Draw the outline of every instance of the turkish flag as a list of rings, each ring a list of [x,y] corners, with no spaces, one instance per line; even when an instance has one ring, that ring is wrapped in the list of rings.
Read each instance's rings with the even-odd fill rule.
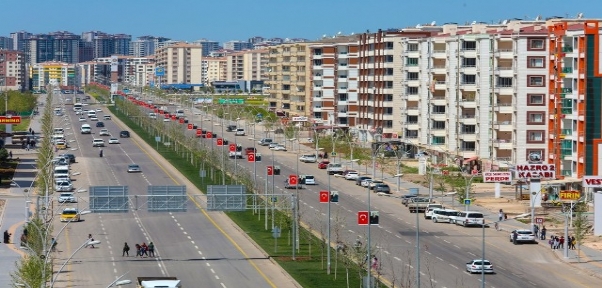
[[[229,152],[236,152],[236,145],[234,144],[229,144]]]
[[[319,194],[319,199],[320,203],[328,203],[329,201],[329,192],[327,191],[320,191]]]
[[[269,176],[273,176],[273,167],[271,166],[267,166],[267,175]]]
[[[196,129],[196,136],[198,137],[202,135],[202,129]]]
[[[255,155],[254,153],[251,153],[247,154],[248,163],[249,162],[255,162]]]
[[[369,225],[369,215],[368,211],[358,211],[357,216],[357,221],[358,225]]]
[[[217,146],[223,146],[223,140],[222,138],[218,138],[217,141]],[[209,138],[210,134],[210,132],[208,132],[206,137]]]
[[[207,132],[205,138],[212,138],[212,132]],[[223,141],[220,137],[218,140],[218,146],[224,145],[223,144],[222,140]]]
[[[297,175],[289,175],[289,184],[292,185],[297,185],[298,181]]]

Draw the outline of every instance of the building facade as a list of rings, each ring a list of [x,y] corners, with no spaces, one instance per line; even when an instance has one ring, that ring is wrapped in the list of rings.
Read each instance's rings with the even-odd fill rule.
[[[227,57],[207,57],[203,59],[203,83],[207,86],[211,85],[211,83],[218,81],[226,81],[227,73]]]
[[[266,80],[266,73],[268,57],[268,49],[260,49],[258,50],[248,50],[232,53],[227,55],[227,70],[226,81],[247,80]]]
[[[27,41],[26,53],[30,64],[41,63],[51,61],[69,63],[79,63],[79,54],[81,37],[72,33],[64,31],[59,31],[47,34],[39,34],[30,36]]]
[[[29,88],[24,53],[19,51],[11,50],[6,50],[0,49],[0,90],[24,90]]]
[[[193,41],[192,44],[199,45],[203,46],[202,47],[202,56],[205,57],[209,56],[209,54],[213,51],[219,50],[220,49],[219,42],[206,39],[198,39],[200,40]]]
[[[253,49],[253,44],[249,42],[241,41],[237,40],[233,40],[224,43],[223,48],[227,50],[238,51],[250,49]]]
[[[76,85],[76,65],[68,63],[51,61],[51,62],[36,63],[31,66],[31,72],[30,76],[32,81],[32,89],[37,90],[43,90],[47,85],[60,86],[72,86]]]
[[[155,55],[156,67],[163,67],[165,70],[165,76],[161,77],[161,84],[201,84],[203,80],[202,77],[202,51],[201,46],[197,45],[182,43],[176,43],[157,49]]]

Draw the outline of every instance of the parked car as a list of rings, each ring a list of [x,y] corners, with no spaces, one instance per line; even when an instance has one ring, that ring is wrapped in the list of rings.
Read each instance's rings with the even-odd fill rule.
[[[401,196],[402,202],[402,203],[404,206],[408,206],[407,205],[410,199],[417,197],[417,195],[403,195]]]
[[[68,192],[73,190],[73,186],[71,182],[72,181],[55,181],[55,191],[60,192]],[[60,200],[60,197],[59,198]]]
[[[357,186],[361,186],[361,184],[364,180],[369,179],[371,179],[371,177],[367,176],[360,176],[355,179],[356,183]]]
[[[474,225],[475,226],[479,226],[484,225],[484,220],[483,215],[481,212],[471,211],[462,211],[460,212],[459,212],[455,220],[455,224],[457,225],[461,225],[465,227]]]
[[[269,138],[264,138],[258,141],[258,143],[259,145],[263,146],[267,146],[273,142],[273,140]]]
[[[271,143],[267,146],[271,149],[279,145],[281,145],[275,142],[273,142]]]
[[[457,215],[459,211],[450,209],[434,209],[431,218],[434,223],[444,222],[445,223],[451,223],[451,217],[453,216],[457,216]]]
[[[274,147],[269,149],[276,151],[287,151],[287,149],[283,146],[285,145],[281,145],[279,144]]]
[[[382,193],[389,194],[391,193],[390,188],[390,186],[386,184],[383,183],[375,185],[373,189],[375,193]]]
[[[73,154],[60,154],[59,157],[62,157],[68,159],[69,163],[76,163],[76,156]]]
[[[359,172],[355,171],[348,171],[345,175],[344,173],[344,178],[347,180],[354,180],[358,178],[359,176]]]
[[[62,193],[59,195],[58,202],[61,203],[77,203],[77,200],[73,193]]]
[[[316,155],[312,154],[305,154],[307,155],[302,155],[299,159],[299,161],[306,163],[313,163],[317,162],[317,158]]]
[[[318,163],[318,169],[326,169],[330,163],[331,162],[327,160],[323,160]]]
[[[237,128],[237,126],[235,125],[229,125],[226,127],[226,131],[229,132],[235,132]]]
[[[471,260],[470,262],[466,263],[466,271],[472,274],[473,273],[481,273],[481,272],[493,274],[494,273],[493,268],[493,266],[489,260],[475,259],[477,260]]]
[[[328,165],[327,163],[326,172],[330,175],[339,174],[340,176],[343,172],[343,168],[341,163],[329,163]]]
[[[515,245],[521,242],[536,243],[537,243],[535,235],[532,231],[525,229],[520,229],[518,230],[514,230],[510,233],[509,237],[511,243],[512,241]],[[517,236],[516,241],[514,241],[513,234],[517,232]]]

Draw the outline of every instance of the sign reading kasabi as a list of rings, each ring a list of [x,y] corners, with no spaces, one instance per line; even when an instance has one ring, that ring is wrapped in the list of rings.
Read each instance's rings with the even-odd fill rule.
[[[19,116],[13,116],[9,117],[5,116],[0,116],[0,124],[20,124],[21,122],[21,117]]]
[[[579,191],[572,191],[564,190],[559,192],[559,196],[561,200],[577,200],[579,199],[581,195]]]
[[[512,181],[512,173],[510,172],[483,172],[483,182],[491,183],[510,182]]]
[[[583,181],[582,186],[585,188],[602,188],[602,176],[583,176]]]
[[[515,166],[516,174],[516,178],[522,179],[533,178],[546,178],[555,179],[555,164],[520,164]]]

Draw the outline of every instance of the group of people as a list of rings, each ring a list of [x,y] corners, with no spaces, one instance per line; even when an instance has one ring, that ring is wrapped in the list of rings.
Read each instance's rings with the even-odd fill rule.
[[[568,239],[565,239],[564,236],[555,236],[553,234],[548,242],[550,244],[550,248],[554,250],[559,249],[563,249],[564,247],[565,242],[567,242],[568,249],[575,250],[576,240],[574,236],[569,236]],[[569,241],[564,241],[567,240]]]
[[[136,252],[136,257],[140,256],[141,257],[155,257],[155,247],[153,242],[151,242],[147,245],[144,241],[142,244],[135,244]],[[130,248],[127,242],[125,242],[122,252],[122,256],[125,257],[125,256],[129,257],[129,254]]]

